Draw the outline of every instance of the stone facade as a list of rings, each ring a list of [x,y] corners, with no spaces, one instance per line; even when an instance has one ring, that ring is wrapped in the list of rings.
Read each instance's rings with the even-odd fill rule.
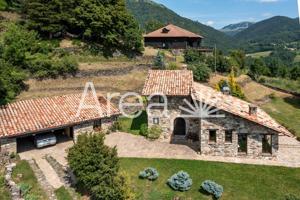
[[[224,114],[225,117],[217,118],[207,118],[203,119],[187,118],[184,119],[186,128],[186,133],[182,136],[177,136],[173,134],[175,125],[174,123],[176,119],[181,117],[184,113],[178,106],[188,107],[184,102],[184,98],[191,102],[191,97],[168,97],[167,115],[161,116],[164,107],[152,107],[150,114],[148,111],[148,126],[158,125],[162,128],[163,132],[162,138],[171,142],[179,139],[191,140],[198,143],[199,147],[198,149],[200,153],[204,155],[237,157],[239,156],[253,158],[260,158],[264,157],[269,159],[276,158],[278,150],[278,133],[270,129],[229,113],[223,111],[219,111],[218,114]],[[272,142],[271,146],[272,152],[271,154],[264,154],[262,144],[263,136],[264,134],[272,136]],[[238,136],[243,134],[247,139],[247,148],[246,152],[240,153],[238,151],[239,147]],[[209,134],[210,130],[216,130],[216,142],[209,142]],[[225,131],[231,131],[232,137],[230,142],[225,142]],[[158,103],[160,98],[155,97],[148,104]]]
[[[17,153],[17,143],[16,138],[1,138],[0,141],[0,148],[1,152],[8,152],[10,154],[15,153],[13,154]]]
[[[111,117],[109,118],[105,118],[93,121],[80,124],[73,127],[73,132],[74,142],[77,142],[78,136],[81,134],[91,133],[95,131],[107,131],[111,127],[113,123],[117,118],[115,117]]]

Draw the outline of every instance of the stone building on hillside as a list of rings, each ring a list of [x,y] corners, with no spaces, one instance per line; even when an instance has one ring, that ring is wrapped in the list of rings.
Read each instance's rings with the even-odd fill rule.
[[[276,158],[279,147],[279,137],[284,135],[293,136],[287,129],[280,125],[261,109],[247,102],[231,96],[218,92],[207,86],[194,82],[192,72],[187,70],[176,70],[172,71],[166,70],[150,70],[143,89],[143,95],[147,97],[154,96],[148,101],[149,105],[154,103],[163,105],[167,100],[167,110],[164,116],[164,106],[153,106],[148,113],[148,126],[159,125],[163,131],[163,138],[171,141],[169,142],[188,141],[197,146],[197,150],[204,155],[227,156],[238,156],[256,158]]]
[[[187,49],[189,48],[200,49],[203,37],[199,35],[186,30],[172,24],[170,24],[166,26],[152,32],[145,35],[144,36],[144,40],[145,46],[149,46],[162,49]]]

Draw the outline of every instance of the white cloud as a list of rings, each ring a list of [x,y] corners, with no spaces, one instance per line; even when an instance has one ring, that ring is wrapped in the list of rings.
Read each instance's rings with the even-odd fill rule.
[[[215,22],[211,20],[210,20],[205,23],[206,25],[211,26],[215,24]]]

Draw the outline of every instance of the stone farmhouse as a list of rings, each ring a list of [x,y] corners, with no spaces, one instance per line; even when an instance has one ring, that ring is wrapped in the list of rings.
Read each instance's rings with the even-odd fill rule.
[[[84,98],[84,105],[90,105],[90,108],[83,108],[78,113],[79,106],[81,102],[82,94],[75,94],[60,96],[49,97],[20,101],[0,107],[0,148],[1,152],[16,153],[19,147],[23,145],[23,139],[40,134],[55,133],[64,134],[76,141],[79,134],[96,131],[107,130],[120,114],[118,109],[116,108],[102,96],[97,96],[99,103],[94,101],[96,101],[92,93],[88,93]]]
[[[275,159],[279,149],[279,140],[281,136],[293,136],[288,130],[279,124],[260,108],[247,102],[215,90],[202,84],[197,83],[193,81],[193,72],[186,70],[176,70],[172,71],[166,70],[150,70],[144,86],[142,94],[149,99],[148,104],[159,103],[164,104],[167,99],[167,110],[166,115],[162,115],[164,108],[157,105],[152,107],[148,113],[148,126],[159,125],[163,131],[163,138],[171,142],[182,141],[190,141],[186,144],[192,144],[197,146],[197,150],[203,155],[241,157],[256,158]],[[150,99],[148,97],[152,95],[155,95]],[[164,94],[168,99],[163,98]]]

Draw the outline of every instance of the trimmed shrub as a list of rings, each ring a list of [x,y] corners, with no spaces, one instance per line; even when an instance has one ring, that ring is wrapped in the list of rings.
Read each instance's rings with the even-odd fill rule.
[[[160,69],[165,69],[165,54],[163,52],[159,51],[158,52],[154,60],[154,66],[155,66]]]
[[[140,135],[147,137],[148,135],[148,126],[145,122],[144,124],[142,124],[140,128],[140,133],[139,131]]]
[[[178,191],[187,191],[191,188],[192,184],[192,180],[187,172],[181,171],[179,171],[179,172],[175,174],[168,179],[168,184],[173,190]]]
[[[162,130],[161,127],[160,127],[156,125],[152,126],[152,127],[148,129],[148,134],[147,138],[154,140],[159,139],[161,134],[162,134]]]
[[[215,195],[213,196],[217,199],[221,198],[223,191],[223,187],[220,185],[219,185],[213,181],[209,180],[207,180],[203,182],[201,186],[203,190],[204,190],[210,194]]]
[[[159,174],[157,170],[154,168],[151,167],[147,168],[139,173],[139,177],[142,179],[147,179],[151,181],[155,181],[159,176]]]

